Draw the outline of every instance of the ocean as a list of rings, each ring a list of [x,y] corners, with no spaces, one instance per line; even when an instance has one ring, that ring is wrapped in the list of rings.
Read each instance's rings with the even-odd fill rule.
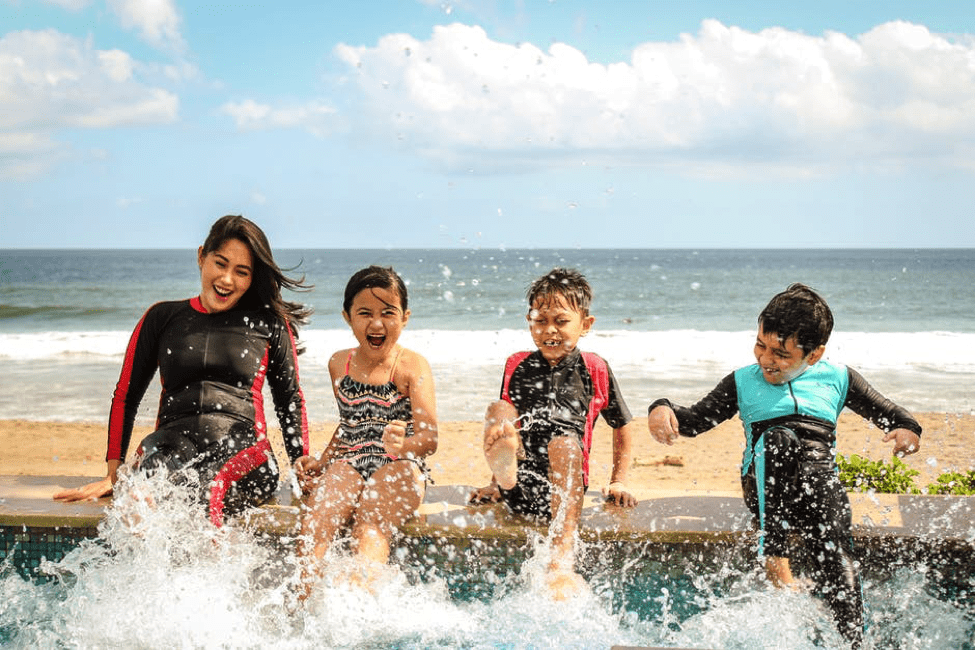
[[[312,422],[333,421],[336,413],[325,366],[332,352],[355,343],[341,316],[342,291],[350,274],[371,263],[392,266],[407,280],[412,315],[400,342],[426,356],[435,371],[440,421],[478,420],[499,391],[502,362],[509,353],[532,346],[526,323],[525,292],[531,280],[558,265],[583,271],[594,288],[595,327],[580,345],[605,357],[618,378],[631,411],[641,417],[652,400],[664,396],[685,404],[699,399],[728,372],[751,362],[757,315],[771,296],[793,282],[803,282],[820,291],[832,307],[836,324],[826,357],[856,368],[884,395],[914,411],[975,413],[975,249],[901,250],[754,250],[534,249],[276,250],[277,261],[315,286],[311,292],[290,295],[314,308],[313,320],[299,333],[307,351],[300,357],[301,378]],[[0,388],[0,418],[105,422],[128,337],[144,311],[156,301],[193,297],[200,289],[194,250],[0,250],[0,360],[5,368]],[[138,419],[150,425],[157,399],[150,387]]]

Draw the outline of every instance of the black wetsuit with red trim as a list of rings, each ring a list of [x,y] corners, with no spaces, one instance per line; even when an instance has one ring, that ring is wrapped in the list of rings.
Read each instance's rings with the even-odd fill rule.
[[[521,419],[520,433],[526,457],[519,461],[516,486],[510,490],[500,489],[504,501],[514,512],[544,518],[551,518],[551,485],[549,479],[548,445],[555,436],[570,436],[578,439],[583,457],[583,484],[588,485],[589,457],[595,420],[600,413],[613,429],[624,427],[632,418],[618,385],[606,361],[596,354],[575,349],[554,367],[538,351],[514,353],[506,361],[501,397],[516,408]]]
[[[208,315],[197,297],[189,300],[157,303],[145,313],[132,335],[110,409],[107,460],[124,460],[139,405],[158,367],[162,388],[155,431],[143,440],[138,451],[140,468],[147,470],[164,465],[170,472],[190,468],[198,474],[202,501],[207,505],[209,518],[216,525],[221,525],[226,515],[267,501],[277,490],[279,475],[267,435],[262,390],[266,376],[284,438],[286,451],[292,462],[308,452],[308,431],[304,399],[300,390],[293,330],[270,311],[239,308]]]

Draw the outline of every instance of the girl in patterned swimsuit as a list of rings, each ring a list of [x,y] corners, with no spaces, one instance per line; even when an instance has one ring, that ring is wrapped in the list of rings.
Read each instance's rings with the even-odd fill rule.
[[[311,580],[321,574],[323,560],[341,530],[351,524],[351,539],[359,577],[370,583],[389,559],[391,538],[419,507],[425,490],[423,459],[436,452],[438,442],[434,383],[429,364],[423,356],[398,345],[398,339],[410,316],[406,285],[393,269],[372,266],[355,273],[346,286],[342,313],[358,343],[357,347],[336,352],[329,361],[329,369],[341,421],[320,459],[305,455],[294,464],[305,497],[301,514],[301,537],[298,550],[306,562],[301,597],[308,595]]]

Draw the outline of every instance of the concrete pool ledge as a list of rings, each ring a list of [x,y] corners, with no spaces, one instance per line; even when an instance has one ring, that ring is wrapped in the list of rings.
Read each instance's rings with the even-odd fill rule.
[[[741,499],[730,493],[697,493],[641,491],[635,495],[642,501],[636,508],[626,509],[605,504],[599,492],[590,489],[585,498],[580,535],[586,540],[683,542],[732,541],[751,534],[748,528],[748,514],[740,503]],[[417,515],[403,527],[407,537],[433,537],[450,540],[475,538],[480,539],[524,541],[531,530],[544,535],[547,527],[531,520],[511,514],[502,504],[471,506],[466,503],[473,486],[431,486]],[[247,515],[247,526],[261,530],[271,530],[280,534],[293,534],[297,529],[297,508],[287,496],[282,504],[263,507]]]
[[[634,490],[640,502],[636,508],[625,509],[605,504],[600,493],[592,489],[586,494],[580,536],[586,541],[638,541],[668,543],[732,543],[754,538],[750,517],[738,493]],[[894,538],[921,543],[946,544],[975,552],[975,497],[851,493],[855,539],[867,542]],[[525,540],[531,530],[544,533],[545,527],[508,513],[502,505],[467,506],[466,502],[471,486],[430,486],[418,515],[405,526],[404,533],[409,537],[465,538]],[[60,489],[77,486],[92,480],[84,477],[5,476],[0,476],[0,526],[5,528],[96,529],[111,499],[72,504],[54,502],[51,496]],[[246,527],[273,534],[290,535],[297,531],[297,508],[287,490],[282,489],[277,503],[253,511],[244,518]]]

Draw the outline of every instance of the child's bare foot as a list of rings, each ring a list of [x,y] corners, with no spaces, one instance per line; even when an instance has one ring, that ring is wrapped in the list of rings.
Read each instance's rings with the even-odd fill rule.
[[[813,593],[815,589],[815,584],[809,578],[799,577],[800,578],[795,578],[791,581],[776,586],[782,589],[786,589],[796,593]]]
[[[348,566],[341,577],[350,587],[376,595],[380,585],[384,582],[383,578],[389,574],[393,569],[388,565],[366,559],[359,559]]]
[[[545,579],[545,584],[551,598],[556,601],[563,601],[576,597],[588,590],[588,585],[582,576],[571,570],[560,569],[550,572]]]
[[[311,595],[313,588],[312,582],[315,579],[310,576],[303,576],[298,582],[294,589],[290,593],[286,599],[285,604],[286,609],[289,614],[296,614],[301,606],[306,602]]]
[[[487,486],[475,489],[468,497],[468,505],[479,505],[489,503],[496,503],[502,499],[497,484],[493,483]]]
[[[512,489],[517,483],[517,453],[521,442],[513,423],[509,421],[502,421],[500,427],[494,426],[490,427],[485,431],[484,444],[485,457],[498,485],[504,489]]]

